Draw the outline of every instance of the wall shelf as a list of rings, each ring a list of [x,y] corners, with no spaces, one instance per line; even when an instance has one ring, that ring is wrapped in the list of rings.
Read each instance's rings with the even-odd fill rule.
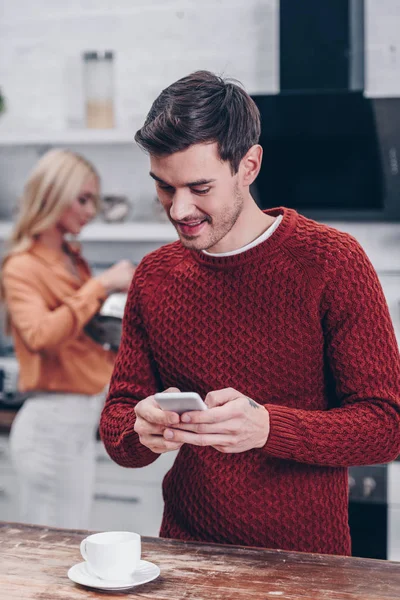
[[[81,145],[90,144],[135,144],[134,139],[134,135],[141,124],[138,120],[137,128],[115,129],[76,129],[54,130],[49,131],[24,129],[20,131],[14,130],[8,130],[0,128],[0,148],[3,146],[26,146],[33,145],[40,146],[58,144],[77,144]]]
[[[134,243],[141,242],[157,242],[166,243],[174,241],[178,239],[176,231],[172,225],[168,223],[150,222],[138,222],[130,221],[122,223],[113,223],[95,222],[90,224],[83,229],[78,239],[82,242],[117,242],[122,243],[130,242]],[[8,238],[12,227],[12,223],[7,221],[0,221],[0,240],[4,240]]]

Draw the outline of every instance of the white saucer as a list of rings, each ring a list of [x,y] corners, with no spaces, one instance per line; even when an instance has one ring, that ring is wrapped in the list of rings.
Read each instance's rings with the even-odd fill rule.
[[[122,581],[110,580],[103,579],[91,574],[87,568],[86,562],[79,563],[71,567],[68,572],[68,576],[70,580],[81,585],[94,588],[106,590],[126,590],[136,586],[144,584],[157,578],[160,574],[160,570],[158,566],[148,561],[141,560],[137,569],[131,579]]]

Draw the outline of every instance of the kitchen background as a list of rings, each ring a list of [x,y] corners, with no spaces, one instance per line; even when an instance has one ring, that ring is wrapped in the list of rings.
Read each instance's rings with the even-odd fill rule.
[[[141,125],[152,102],[164,86],[194,70],[207,69],[239,79],[252,95],[265,96],[282,93],[283,18],[287,20],[291,0],[108,0],[38,0],[34,3],[24,0],[0,0],[0,88],[5,98],[6,111],[0,116],[0,244],[4,242],[26,174],[40,155],[52,146],[68,147],[80,152],[95,163],[102,176],[104,194],[127,198],[131,208],[124,223],[106,222],[104,215],[84,230],[82,237],[85,253],[96,270],[122,257],[137,261],[150,250],[177,237],[160,211],[148,173],[148,158],[133,144],[133,135]],[[400,98],[400,0],[348,0],[346,4],[354,24],[353,73],[348,86],[371,101]],[[160,480],[173,459],[172,454],[160,458],[154,465],[140,470],[125,470],[111,463],[98,442],[98,473],[92,523],[94,529],[132,529],[148,535],[157,535],[162,509]],[[349,478],[351,521],[356,553],[400,560],[400,462],[388,466],[352,470]],[[353,234],[365,248],[379,274],[389,305],[397,335],[400,341],[400,196],[392,191],[397,209],[397,218],[384,211],[374,219],[361,217],[346,220],[331,211],[323,220]],[[90,50],[113,50],[113,102],[116,126],[111,129],[88,129],[85,125],[85,98],[82,52]],[[15,519],[15,480],[8,456],[7,426],[3,424],[3,433],[0,437],[0,519]],[[2,357],[5,392],[3,398],[4,414],[12,415],[15,384],[15,367],[12,356]],[[382,161],[390,161],[390,175],[398,176],[397,147],[389,141],[382,149]],[[400,103],[390,105],[390,115],[397,115],[398,122],[388,122],[389,134],[400,122]],[[9,340],[2,335],[0,345],[3,354],[10,353]],[[300,3],[303,10],[313,10],[314,1]],[[342,4],[337,0],[331,0],[323,5]],[[275,205],[274,198],[267,198],[269,205]]]

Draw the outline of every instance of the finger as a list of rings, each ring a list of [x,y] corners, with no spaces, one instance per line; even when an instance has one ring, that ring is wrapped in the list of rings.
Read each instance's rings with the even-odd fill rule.
[[[187,423],[189,424],[182,423],[175,425],[171,428],[175,431],[187,431],[198,434],[214,434],[233,435],[237,433],[240,429],[241,423],[239,419],[231,419],[220,422],[214,423]]]
[[[219,406],[243,396],[244,395],[233,388],[225,388],[220,390],[216,390],[208,393],[205,399],[205,402],[209,408],[213,408]]]
[[[151,423],[139,417],[136,420],[134,427],[135,432],[140,436],[151,435],[158,435],[162,436],[166,425],[160,425]]]
[[[143,436],[140,438],[140,442],[154,452],[160,454],[169,451],[179,450],[182,445],[182,443],[174,441],[166,441],[162,435],[149,435],[147,436]]]
[[[166,426],[169,425],[173,425],[179,423],[179,414],[169,411],[165,411],[158,407],[154,399],[154,404],[150,403],[139,403],[135,409],[136,415],[148,422],[154,424],[162,425]]]
[[[152,448],[150,445],[150,448],[153,452],[161,454],[167,452],[179,450],[182,446],[183,444],[181,443],[169,442],[165,440],[164,439],[163,443],[157,444]]]
[[[232,443],[232,436],[220,434],[199,434],[186,431],[167,429],[164,432],[164,438],[169,442],[174,441],[172,442],[186,443],[198,446],[203,446],[228,445]]]
[[[154,398],[154,402],[155,406],[159,408],[166,417],[166,421],[161,422],[166,425],[170,424],[172,425],[174,424],[179,423],[179,416],[176,415],[178,414],[171,411],[168,411],[161,409],[157,403]],[[180,393],[180,392],[179,388],[175,387],[170,387],[162,391],[161,393],[169,393],[171,392]]]
[[[203,423],[205,424],[218,423],[229,420],[240,415],[240,405],[238,405],[232,401],[221,406],[217,406],[208,410],[200,411],[190,411],[181,415],[181,423],[194,423],[199,424]]]

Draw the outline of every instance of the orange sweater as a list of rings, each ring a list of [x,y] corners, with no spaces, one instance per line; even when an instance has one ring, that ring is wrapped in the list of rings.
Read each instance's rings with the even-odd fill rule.
[[[37,241],[28,251],[11,256],[7,261],[2,274],[7,306],[10,317],[15,349],[20,368],[19,387],[21,391],[42,390],[88,394],[97,394],[109,383],[115,355],[105,350],[84,333],[83,328],[100,308],[107,294],[100,282],[92,278],[89,267],[76,249],[69,245],[69,250],[75,254],[80,280],[72,275],[64,265],[62,252],[49,249]]]

